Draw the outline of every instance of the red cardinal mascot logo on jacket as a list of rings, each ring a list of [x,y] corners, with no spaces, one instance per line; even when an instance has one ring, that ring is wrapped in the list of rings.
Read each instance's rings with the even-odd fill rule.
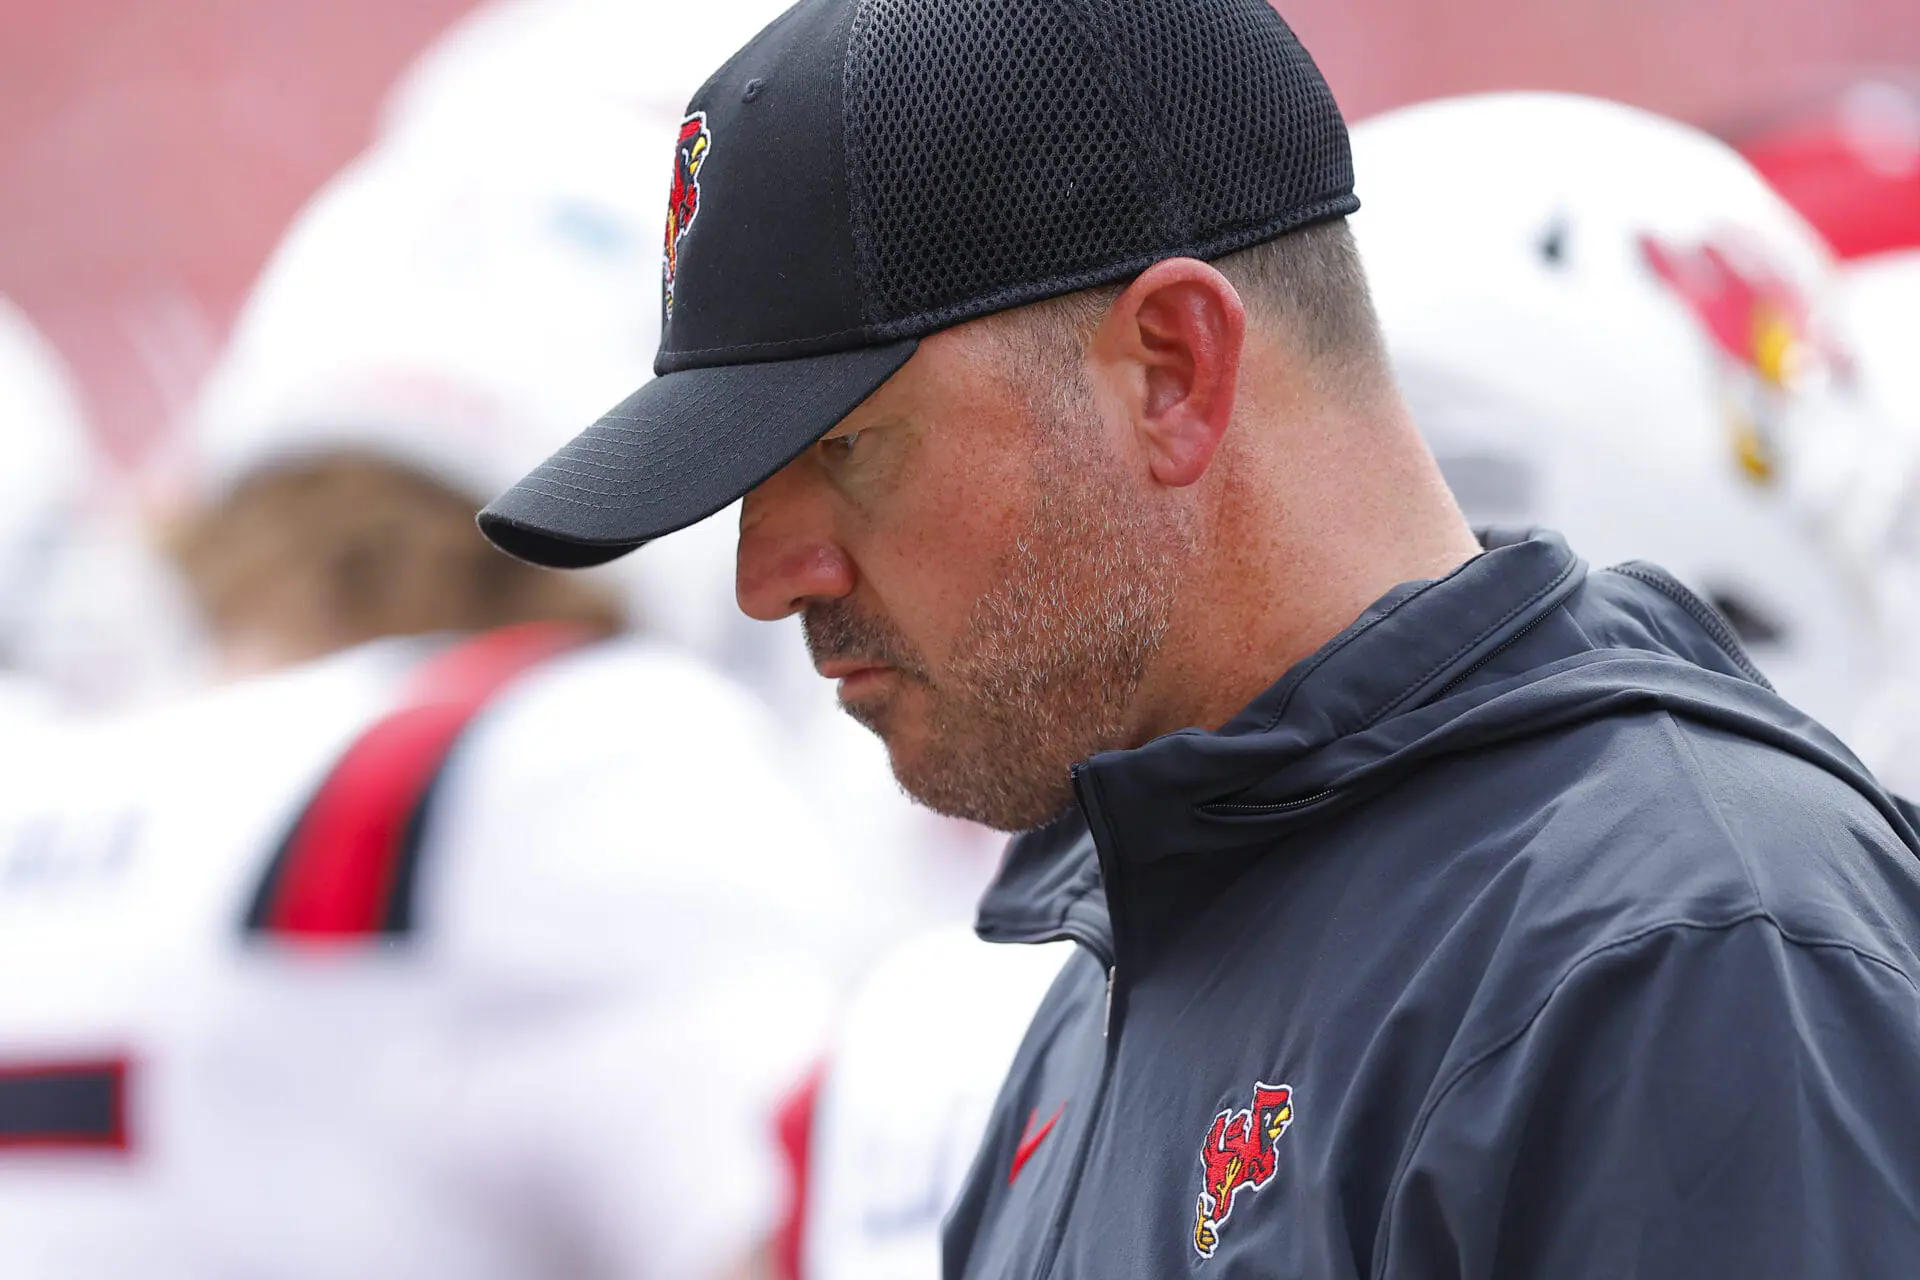
[[[1242,1194],[1257,1190],[1271,1180],[1277,1169],[1276,1144],[1293,1120],[1292,1090],[1289,1086],[1256,1083],[1250,1108],[1222,1111],[1215,1117],[1201,1150],[1203,1185],[1198,1199],[1193,1244],[1201,1257],[1212,1257],[1219,1243],[1219,1233]]]

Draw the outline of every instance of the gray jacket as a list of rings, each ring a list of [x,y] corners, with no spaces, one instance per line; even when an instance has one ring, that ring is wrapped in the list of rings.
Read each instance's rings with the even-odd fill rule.
[[[1140,1276],[1695,1280],[1920,1276],[1920,865],[1907,816],[1836,738],[1773,695],[1714,614],[1659,571],[1640,565],[1590,573],[1556,536],[1488,535],[1489,552],[1442,581],[1399,587],[1217,733],[1181,732],[1077,768],[1078,814],[1017,841],[980,914],[982,936],[1007,943],[1069,937],[1081,943],[1023,1043],[945,1240],[948,1277],[1109,1280]]]

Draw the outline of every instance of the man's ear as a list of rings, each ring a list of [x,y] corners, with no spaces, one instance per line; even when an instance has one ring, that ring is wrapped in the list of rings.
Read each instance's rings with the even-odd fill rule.
[[[1170,486],[1188,486],[1203,478],[1232,419],[1246,323],[1244,305],[1232,285],[1215,268],[1194,259],[1172,259],[1156,264],[1134,280],[1110,308],[1090,343],[1089,356],[1107,392],[1120,398],[1155,480]]]

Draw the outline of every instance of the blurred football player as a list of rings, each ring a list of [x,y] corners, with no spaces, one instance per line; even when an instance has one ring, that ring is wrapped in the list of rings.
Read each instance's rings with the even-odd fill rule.
[[[1842,295],[1863,382],[1899,430],[1920,438],[1920,228],[1916,226],[1914,245],[1904,250],[1884,253],[1846,264],[1842,270]]]
[[[1764,112],[1722,132],[1776,191],[1820,232],[1841,259],[1850,261],[1911,249],[1920,243],[1920,73],[1879,73],[1848,78],[1823,90],[1796,94]]]
[[[863,946],[858,900],[777,758],[782,738],[756,699],[659,641],[623,638],[625,596],[609,581],[547,576],[492,551],[472,526],[478,502],[645,374],[659,259],[652,190],[621,186],[633,166],[598,161],[635,141],[617,116],[581,117],[534,149],[495,148],[484,165],[378,153],[350,168],[304,213],[262,278],[206,399],[194,437],[201,490],[176,523],[171,547],[234,683],[183,702],[67,732],[0,807],[0,1214],[6,1274],[27,1277],[691,1277],[747,1274],[785,1200],[770,1113],[779,1089],[812,1057],[834,988]]]
[[[1889,504],[1863,500],[1860,460],[1886,439],[1859,382],[1839,326],[1832,260],[1821,240],[1730,148],[1693,129],[1617,104],[1563,96],[1513,94],[1456,99],[1406,108],[1365,122],[1353,132],[1359,191],[1368,208],[1354,219],[1399,380],[1465,511],[1477,523],[1544,523],[1563,531],[1594,563],[1647,559],[1668,568],[1712,604],[1784,695],[1844,734],[1857,720],[1891,654],[1868,551],[1884,537]],[[1412,197],[1443,183],[1500,195],[1462,205]]]

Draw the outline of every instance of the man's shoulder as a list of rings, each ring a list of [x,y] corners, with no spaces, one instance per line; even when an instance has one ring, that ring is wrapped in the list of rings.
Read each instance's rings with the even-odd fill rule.
[[[1332,1062],[1347,1077],[1392,1082],[1391,1095],[1368,1093],[1368,1107],[1388,1115],[1412,1093],[1438,1099],[1454,1081],[1515,1055],[1606,1044],[1619,1053],[1643,1052],[1628,1033],[1638,1012],[1722,997],[1777,1004],[1815,980],[1891,1010],[1920,986],[1920,864],[1866,793],[1806,758],[1664,713],[1603,718],[1425,768],[1379,805],[1353,809],[1342,832],[1308,860],[1273,859],[1260,910],[1284,913],[1287,928],[1248,945],[1268,965],[1282,951],[1292,959],[1298,993],[1280,1004],[1283,1034],[1300,1009],[1393,1009],[1387,1022],[1315,1018],[1309,1060]],[[1624,1028],[1618,1037],[1588,1037],[1580,1030],[1610,1017]]]
[[[1882,890],[1920,895],[1920,861],[1885,813],[1887,802],[1864,774],[1850,776],[1825,766],[1819,753],[1803,754],[1707,724],[1664,713],[1626,733],[1593,778],[1594,786],[1569,794],[1568,801],[1603,811],[1616,805],[1629,811],[1622,839],[1601,839],[1592,853],[1610,861],[1642,864],[1678,889],[1692,882],[1683,870],[1746,887],[1755,906],[1795,916],[1814,906],[1837,909],[1841,922],[1869,915]]]
[[[1661,713],[1596,720],[1560,733],[1549,750],[1521,743],[1476,767],[1493,769],[1476,794],[1504,796],[1476,820],[1483,843],[1470,852],[1472,910],[1498,912],[1510,939],[1535,943],[1528,961],[1548,983],[1587,955],[1663,928],[1716,927],[1751,918],[1767,920],[1788,940],[1856,946],[1920,977],[1920,861],[1860,782],[1791,750],[1685,717]]]

